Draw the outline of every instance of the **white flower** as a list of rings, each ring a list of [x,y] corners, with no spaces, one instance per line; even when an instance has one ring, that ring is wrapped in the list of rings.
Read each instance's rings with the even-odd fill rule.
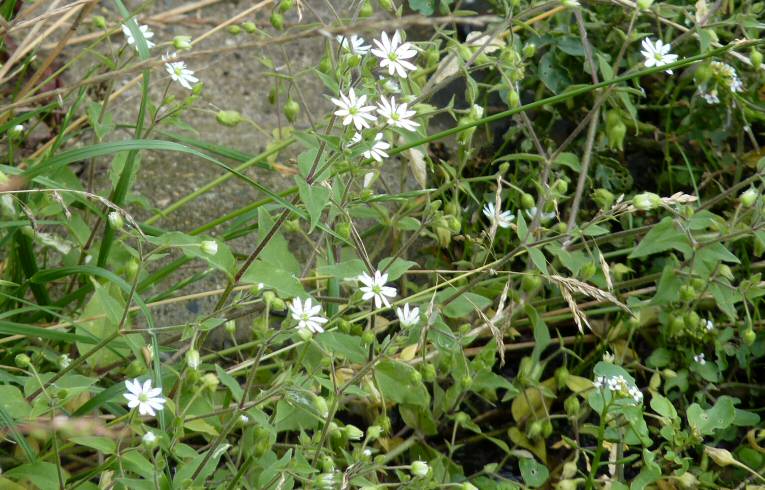
[[[399,83],[392,79],[387,79],[381,76],[379,78],[380,82],[385,90],[390,93],[399,93],[401,89]]]
[[[171,79],[178,82],[183,87],[187,89],[192,89],[192,83],[196,83],[200,80],[194,76],[194,72],[188,69],[184,61],[175,61],[177,62],[166,63],[165,66],[166,70],[170,75]]]
[[[218,245],[216,241],[212,240],[206,240],[200,243],[200,247],[201,251],[206,254],[212,256],[216,255],[218,251]]]
[[[331,98],[331,101],[340,108],[333,114],[342,118],[342,124],[346,126],[353,124],[357,131],[370,127],[370,122],[376,121],[376,116],[370,113],[375,110],[375,106],[363,106],[368,96],[364,95],[357,98],[354,89],[351,88],[347,97],[341,93],[339,99]]]
[[[410,305],[408,303],[404,305],[403,309],[400,307],[396,308],[396,313],[402,327],[410,327],[416,325],[420,320],[418,307],[414,307],[410,309]]]
[[[548,222],[556,217],[556,212],[547,212],[549,213],[541,212],[540,215],[540,222],[544,223]],[[536,214],[538,214],[538,210],[535,206],[526,210],[526,213],[529,218],[533,220]]]
[[[145,444],[150,445],[156,442],[157,441],[157,437],[156,436],[152,431],[147,431],[142,437],[142,442]]]
[[[371,47],[370,45],[364,44],[365,40],[361,37],[355,34],[348,36],[340,35],[336,36],[337,40],[344,49],[352,53],[352,54],[365,55],[370,51]]]
[[[123,395],[128,401],[128,407],[132,409],[138,407],[139,415],[146,415],[155,416],[157,410],[162,410],[167,400],[161,396],[161,388],[152,388],[152,381],[147,379],[142,385],[138,379],[131,380],[125,382],[128,392]]]
[[[239,418],[239,420],[242,425],[246,425],[248,424],[250,420],[248,416],[244,414],[241,414]]]
[[[413,475],[419,477],[423,477],[427,476],[429,469],[427,462],[417,460],[419,461],[414,461],[411,465],[410,469]]]
[[[402,43],[400,34],[397,30],[391,38],[388,37],[387,33],[383,32],[381,36],[381,40],[373,40],[378,49],[371,49],[372,54],[380,58],[380,67],[383,68],[387,67],[389,75],[396,73],[403,78],[407,78],[407,71],[415,70],[417,66],[406,60],[414,57],[417,53],[412,44],[407,42]]]
[[[13,127],[13,131],[18,134],[19,134],[23,133],[25,129],[23,125],[22,124],[18,124]]]
[[[324,331],[322,325],[329,320],[319,315],[321,308],[321,304],[312,305],[312,299],[308,298],[303,302],[298,298],[294,298],[292,302],[289,306],[293,319],[298,321],[298,329],[302,330],[306,329],[313,333],[320,333]]]
[[[643,400],[643,394],[640,389],[636,386],[633,386],[629,388],[628,392],[629,394],[633,399],[636,403],[641,403]]]
[[[420,124],[410,119],[412,116],[416,115],[416,111],[408,109],[408,103],[403,103],[396,105],[395,99],[392,95],[389,102],[383,95],[376,111],[386,120],[386,123],[394,127],[399,127],[413,132]]]
[[[695,362],[701,365],[706,365],[705,354],[703,353],[697,355],[696,356],[695,354],[693,358]]]
[[[662,43],[664,42],[660,39],[653,43],[649,38],[645,38],[642,42],[643,49],[641,52],[645,59],[644,65],[649,68],[655,66],[659,67],[677,61],[678,56],[670,53],[671,45]],[[665,72],[671,75],[673,73],[671,69],[669,69]]]
[[[605,362],[612,363],[614,362],[615,358],[614,354],[607,351],[605,351],[602,356],[602,360]]]
[[[347,146],[350,147],[356,144],[362,140],[362,136],[360,132],[355,132],[354,134],[348,142]]]
[[[578,0],[561,0],[561,4],[565,7],[572,8],[579,7],[581,6]]]
[[[381,274],[378,269],[372,277],[365,272],[358,276],[358,280],[365,284],[359,289],[364,293],[362,297],[363,300],[373,299],[376,308],[380,308],[382,303],[390,307],[389,297],[396,297],[397,291],[394,287],[386,286],[388,274]]]
[[[719,77],[723,79],[723,83],[733,92],[741,92],[743,89],[743,84],[736,71],[731,65],[717,61],[714,61],[709,64],[712,69]]]
[[[62,370],[68,368],[71,363],[71,359],[68,354],[62,354],[59,358],[59,364]]]
[[[495,204],[492,202],[488,202],[484,207],[482,212],[489,220],[493,225],[496,221],[497,226],[504,228],[509,228],[515,217],[511,211],[507,210],[500,212],[495,208]]]
[[[712,320],[706,319],[703,324],[707,331],[712,332],[710,331],[714,330],[714,324]]]
[[[713,89],[708,92],[704,91],[700,86],[698,92],[700,96],[704,99],[706,103],[711,105],[720,103],[717,90]]]
[[[154,34],[147,25],[138,25],[138,27],[143,36],[146,40],[147,48],[152,48],[156,44],[148,40],[154,36]],[[128,27],[128,26],[123,24],[121,27],[126,40],[129,45],[135,45],[136,43],[132,33]]]
[[[384,151],[390,148],[390,144],[382,140],[384,133],[378,132],[375,137],[375,141],[371,149],[362,153],[363,157],[368,159],[371,158],[378,162],[382,162],[383,158],[387,158],[389,155]]]
[[[735,77],[735,78],[731,79],[729,83],[729,87],[732,92],[739,92],[743,91],[743,84],[739,78]]]
[[[593,386],[597,389],[599,389],[604,386],[606,382],[606,378],[602,376],[600,376],[596,378],[597,379],[593,382]]]

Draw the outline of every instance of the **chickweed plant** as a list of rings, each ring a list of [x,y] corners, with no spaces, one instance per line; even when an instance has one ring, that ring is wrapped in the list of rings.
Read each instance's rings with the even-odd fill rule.
[[[761,50],[765,5],[762,1],[537,0],[300,0],[151,2],[118,0],[0,1],[0,146],[0,487],[10,489],[270,489],[763,488],[765,473],[763,294],[765,91]],[[192,186],[180,169],[208,168],[214,177]],[[216,64],[238,60],[238,78],[216,76]],[[270,110],[270,119],[236,96],[244,89]],[[176,323],[158,314],[161,307],[186,313]],[[159,174],[146,171],[151,159],[168,162]],[[197,217],[185,226],[173,220],[181,211]],[[143,186],[159,178],[169,186]]]

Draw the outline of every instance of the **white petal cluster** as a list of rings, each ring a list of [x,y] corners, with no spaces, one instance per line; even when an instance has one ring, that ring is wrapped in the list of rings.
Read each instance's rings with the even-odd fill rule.
[[[714,61],[709,64],[713,74],[720,78],[722,82],[730,91],[735,93],[743,91],[743,84],[738,75],[736,70],[730,65],[722,62]]]
[[[610,377],[600,376],[596,378],[593,384],[596,389],[606,389],[610,391],[614,394],[620,394],[624,396],[628,396],[633,399],[635,403],[642,403],[643,399],[643,394],[638,387],[627,382],[627,380],[621,375],[619,375]]]
[[[362,300],[373,300],[376,308],[380,308],[382,304],[390,308],[390,302],[388,298],[396,297],[397,291],[395,287],[386,286],[388,279],[388,274],[377,271],[371,276],[364,272],[357,279],[365,285],[359,288],[363,294]]]
[[[165,68],[172,80],[179,83],[183,87],[189,90],[193,88],[192,84],[194,84],[200,80],[194,76],[194,72],[186,67],[185,62],[180,61],[165,62]],[[175,55],[168,55],[168,56],[162,58],[166,60],[175,59]]]
[[[695,362],[701,365],[706,365],[705,354],[703,353],[695,355],[694,356],[693,358]]]
[[[137,379],[124,381],[128,392],[123,395],[128,401],[128,407],[132,409],[137,407],[140,415],[146,415],[155,416],[157,411],[161,411],[166,402],[165,398],[161,396],[162,391],[161,388],[152,388],[152,381],[147,379],[143,384]]]
[[[289,307],[292,318],[298,322],[297,328],[300,330],[307,330],[313,333],[321,333],[325,330],[321,326],[329,320],[320,315],[321,309],[321,304],[312,305],[312,298],[307,298],[304,302],[299,298],[294,298]]]
[[[353,54],[362,55],[368,54],[372,46],[365,44],[365,40],[361,37],[357,35],[344,36],[339,34],[336,38],[341,47]]]
[[[138,27],[140,31],[145,39],[148,48],[153,48],[156,44],[148,40],[153,38],[154,34],[147,25],[140,25],[139,23]],[[136,45],[135,39],[132,33],[127,25],[122,25],[122,31],[126,39],[126,42],[130,45]]]
[[[407,72],[415,70],[417,67],[408,60],[416,56],[417,52],[412,44],[407,42],[402,42],[400,33],[397,30],[390,39],[386,33],[382,32],[380,40],[372,40],[377,47],[371,49],[371,53],[380,59],[380,68],[384,69],[387,67],[389,76],[395,74],[402,78],[407,78]]]
[[[419,307],[412,307],[410,310],[410,306],[407,302],[402,309],[401,307],[396,308],[396,313],[400,323],[402,327],[410,327],[416,325],[420,321],[419,311]]]
[[[661,39],[652,42],[650,38],[646,38],[641,42],[643,49],[641,52],[645,59],[644,63],[646,67],[660,67],[677,61],[678,56],[670,52],[672,46],[666,43],[665,45]],[[671,75],[673,73],[671,69],[669,69],[665,72]]]
[[[377,112],[385,121],[389,125],[393,127],[399,127],[411,131],[415,131],[420,124],[411,120],[412,116],[416,115],[416,111],[408,109],[408,103],[396,104],[395,97],[391,96],[389,101],[383,96],[378,104]]]
[[[340,93],[340,99],[332,98],[331,102],[340,108],[334,114],[342,119],[341,123],[345,126],[353,124],[357,131],[370,127],[370,123],[375,121],[376,117],[372,113],[377,108],[374,106],[365,106],[367,95],[357,96],[352,87],[347,95]]]
[[[377,133],[375,137],[375,141],[370,149],[366,151],[362,154],[364,158],[373,159],[378,162],[382,162],[383,158],[387,158],[389,156],[385,150],[389,149],[391,145],[382,139],[383,137],[383,133]]]
[[[536,207],[532,207],[525,211],[528,217],[533,220],[535,216],[539,213],[540,217],[540,222],[545,223],[550,221],[556,217],[556,212],[544,212],[538,213],[540,212]]]
[[[501,228],[509,228],[516,217],[510,210],[500,211],[495,206],[494,202],[488,202],[484,207],[482,213],[488,218],[491,223],[496,225]]]
[[[713,321],[708,319],[706,319],[705,321],[704,319],[703,325],[708,332],[709,332],[713,331],[715,327]]]

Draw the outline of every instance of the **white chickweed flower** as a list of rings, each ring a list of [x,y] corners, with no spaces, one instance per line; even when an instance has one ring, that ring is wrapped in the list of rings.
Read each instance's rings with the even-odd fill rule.
[[[157,411],[161,411],[166,402],[165,398],[161,396],[162,391],[161,388],[152,388],[152,382],[148,378],[143,384],[137,379],[125,381],[128,392],[123,395],[128,401],[128,407],[132,409],[137,407],[140,415],[146,415],[155,416]]]
[[[369,172],[364,175],[363,180],[363,188],[368,188],[372,183],[376,174],[374,173],[376,172]]]
[[[324,332],[322,325],[329,320],[319,315],[321,308],[321,304],[312,305],[312,298],[307,298],[304,303],[300,298],[294,298],[289,307],[293,319],[298,321],[298,329],[303,330],[307,330],[313,333],[320,333]]]
[[[390,308],[390,303],[388,299],[396,296],[397,292],[396,288],[385,285],[388,279],[388,273],[383,274],[377,269],[372,277],[365,272],[358,276],[358,280],[365,284],[359,289],[364,293],[362,297],[363,300],[373,299],[376,308],[380,308],[382,303],[386,306]]]
[[[593,383],[593,385],[596,389],[600,389],[604,386],[606,382],[606,378],[602,376],[598,376]]]
[[[244,414],[242,414],[239,416],[239,420],[242,425],[246,425],[248,424],[250,420],[248,416]]]
[[[714,330],[714,324],[712,320],[706,319],[703,324],[705,328],[708,332],[710,332]]]
[[[708,92],[704,91],[700,86],[697,93],[703,98],[706,103],[711,105],[718,104],[720,101],[717,90],[713,89]]]
[[[408,303],[403,306],[403,310],[400,306],[396,308],[396,313],[402,327],[410,327],[416,325],[420,320],[418,307],[412,307],[410,310],[410,306]]]
[[[59,356],[59,365],[61,369],[65,369],[68,368],[71,363],[71,359],[68,354],[63,354]]]
[[[556,212],[540,212],[540,222],[545,223],[550,221],[556,217]],[[529,218],[533,220],[535,216],[539,211],[535,206],[526,210],[526,213]]]
[[[176,61],[165,64],[166,71],[169,73],[172,80],[178,82],[183,87],[187,89],[192,89],[192,83],[196,83],[200,80],[194,76],[194,72],[188,69],[184,61]]]
[[[695,355],[694,356],[693,358],[695,362],[701,365],[706,365],[705,354],[703,353]]]
[[[360,132],[355,132],[353,136],[350,139],[347,144],[347,147],[350,147],[358,143],[362,140],[362,136]]]
[[[155,443],[157,440],[157,436],[151,431],[147,431],[142,437],[142,442],[147,445],[151,445]]]
[[[353,124],[357,131],[370,127],[370,122],[374,122],[377,118],[371,113],[377,108],[374,106],[364,106],[367,99],[367,95],[361,95],[358,99],[352,87],[347,96],[341,93],[339,99],[331,98],[331,102],[340,108],[333,114],[342,118],[342,124],[346,126]]]
[[[375,135],[375,141],[371,149],[362,153],[363,157],[368,159],[371,158],[378,162],[382,162],[383,158],[387,158],[389,155],[384,151],[390,148],[390,144],[382,140],[384,134],[380,132]]]
[[[507,210],[499,212],[496,208],[494,202],[488,202],[484,207],[482,212],[489,220],[493,225],[496,221],[497,226],[504,228],[509,228],[516,217],[511,211]]]
[[[416,111],[408,109],[408,103],[402,103],[397,105],[393,96],[388,100],[383,96],[378,106],[377,111],[390,126],[403,128],[409,131],[415,131],[420,124],[411,120],[412,116],[416,115]]]
[[[383,32],[381,36],[381,40],[373,40],[378,49],[371,49],[372,54],[380,59],[380,68],[388,68],[389,75],[396,73],[402,78],[407,78],[407,71],[412,71],[416,69],[415,65],[406,60],[414,57],[417,53],[412,44],[407,42],[402,43],[400,34],[397,30],[391,38],[388,37],[387,33]]]
[[[147,25],[140,25],[139,23],[138,27],[143,36],[146,40],[147,48],[153,48],[156,44],[148,40],[153,38],[154,34]],[[133,35],[128,26],[123,24],[121,27],[126,40],[129,45],[135,45],[136,43],[135,39]]]
[[[366,55],[370,50],[372,46],[365,44],[365,40],[359,36],[354,34],[349,36],[340,35],[336,36],[338,43],[346,50],[353,54],[362,55]]]
[[[650,38],[646,38],[641,42],[643,49],[640,53],[645,57],[644,65],[649,68],[655,66],[659,67],[677,61],[678,56],[670,53],[671,45],[662,43],[664,42],[660,39],[653,43]],[[671,75],[673,73],[671,69],[669,69],[665,72]]]

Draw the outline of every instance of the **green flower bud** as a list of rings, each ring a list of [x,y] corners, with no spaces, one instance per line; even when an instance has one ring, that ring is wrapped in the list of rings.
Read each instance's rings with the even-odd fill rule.
[[[204,83],[202,82],[198,82],[193,86],[192,91],[192,95],[195,96],[199,96],[202,92],[204,88]]]
[[[582,266],[579,272],[579,276],[584,280],[587,280],[591,278],[595,275],[597,271],[597,265],[593,262],[588,262]]]
[[[385,433],[390,433],[392,427],[390,418],[386,416],[381,416],[377,421],[377,426],[378,424],[382,428]]]
[[[271,14],[270,21],[271,24],[275,29],[280,31],[284,29],[284,17],[279,11],[275,11]]]
[[[241,114],[237,111],[233,110],[222,110],[217,113],[216,118],[217,122],[222,125],[229,127],[234,127],[241,123],[244,119]]]
[[[346,62],[349,67],[352,68],[358,67],[361,61],[361,56],[356,54],[349,54],[347,55],[346,56]]]
[[[173,43],[174,49],[181,50],[190,50],[192,47],[191,40],[191,36],[185,35],[174,36]]]
[[[372,4],[369,0],[365,0],[362,5],[359,12],[359,16],[363,18],[372,16],[374,14],[374,10]]]
[[[623,150],[623,143],[627,128],[622,119],[618,111],[614,110],[611,110],[606,113],[606,132],[609,142],[609,148]]]
[[[16,355],[14,360],[16,365],[20,368],[24,369],[28,368],[31,364],[31,360],[29,356],[23,353],[21,354]]]
[[[638,8],[642,10],[646,10],[650,8],[653,4],[653,0],[638,0],[637,3]]]
[[[656,391],[660,388],[661,384],[662,381],[661,376],[658,372],[654,372],[649,382],[649,386],[650,390],[655,391]]]
[[[570,375],[566,367],[561,367],[555,370],[555,379],[559,390],[566,386],[568,380]]]
[[[325,418],[329,415],[329,410],[328,405],[326,399],[320,396],[315,396],[312,401],[313,406],[321,417]]]
[[[146,449],[151,450],[155,448],[159,443],[158,438],[154,432],[148,430],[142,437],[142,444]]]
[[[744,192],[740,195],[739,200],[740,198],[741,204],[745,207],[750,207],[754,205],[756,201],[759,196],[759,194],[757,190],[753,188],[749,188]]]
[[[393,12],[395,9],[395,5],[392,0],[378,0],[378,5],[383,9],[389,12]]]
[[[653,209],[661,204],[661,200],[659,196],[654,193],[649,192],[645,192],[634,196],[632,202],[635,207],[639,210],[646,211]]]
[[[563,464],[561,475],[561,479],[570,479],[574,477],[577,473],[577,464],[573,461],[569,461]]]
[[[699,64],[694,73],[694,78],[697,84],[701,85],[709,81],[713,74],[710,66],[707,62],[702,64]]]
[[[755,48],[757,47],[752,47],[750,54],[750,59],[752,66],[754,70],[759,70],[762,64],[763,60],[763,55]]]
[[[253,34],[257,32],[257,27],[255,23],[251,21],[247,21],[242,24],[242,28],[249,34]]]
[[[700,488],[699,481],[695,475],[686,470],[686,472],[676,478],[676,479],[682,488],[687,489]]]
[[[229,25],[227,29],[228,32],[233,35],[238,35],[240,34],[242,30],[240,26],[236,25]]]
[[[284,13],[292,9],[294,4],[294,0],[281,0],[280,4],[279,5],[279,10]]]
[[[541,287],[543,282],[541,277],[537,275],[531,274],[526,274],[522,276],[521,283],[522,290],[527,293],[530,293],[535,291]]]
[[[199,350],[191,349],[186,353],[186,362],[188,367],[193,370],[197,370],[201,363]]]
[[[226,333],[231,334],[235,334],[236,332],[236,324],[235,320],[229,320],[225,322],[224,327]]]
[[[284,106],[283,110],[286,117],[289,122],[292,123],[296,120],[300,112],[300,105],[294,100],[290,97]]]
[[[361,337],[362,341],[365,345],[369,345],[373,344],[376,338],[374,332],[371,330],[365,330],[362,335]]]
[[[281,298],[277,297],[275,297],[271,302],[270,307],[272,311],[275,311],[280,312],[285,310],[286,308],[286,303]]]
[[[92,23],[95,28],[100,29],[104,29],[108,26],[107,25],[106,19],[102,16],[98,15],[92,17]]]
[[[200,249],[204,254],[212,256],[216,255],[218,251],[218,245],[216,241],[212,240],[207,240],[200,243]]]
[[[541,420],[535,420],[527,427],[526,436],[531,440],[535,440],[539,438],[542,434],[543,428],[543,424]]]
[[[467,413],[460,411],[455,416],[455,421],[458,425],[463,426],[470,422],[471,418],[470,417]]]
[[[531,58],[535,55],[536,51],[536,44],[532,42],[528,42],[523,46],[522,50],[522,54],[525,59]]]
[[[423,461],[414,461],[411,465],[410,470],[413,475],[417,477],[423,477],[421,478],[427,477],[429,471],[429,467],[427,463]]]
[[[570,417],[574,417],[578,416],[581,407],[578,399],[576,395],[572,395],[566,399],[564,403],[564,407],[566,414]]]
[[[348,424],[343,428],[343,432],[347,439],[352,440],[361,440],[364,436],[364,432],[356,426]]]
[[[201,379],[202,385],[207,389],[211,391],[215,391],[220,382],[219,378],[215,374],[211,373],[206,373]]]
[[[684,317],[685,325],[692,330],[695,330],[700,324],[701,320],[699,316],[694,310],[685,314]]]
[[[321,59],[318,67],[319,71],[325,74],[328,74],[332,69],[332,63],[331,59],[328,55],[324,55]]]
[[[744,342],[747,346],[749,346],[753,345],[756,340],[757,335],[751,327],[748,327],[744,332],[742,336],[742,338]]]
[[[535,206],[535,201],[534,197],[530,194],[526,193],[523,193],[521,197],[521,207],[525,209],[529,209]]]
[[[568,189],[568,184],[565,180],[561,179],[557,179],[553,184],[552,188],[556,192],[560,194],[566,194]]]
[[[687,284],[680,287],[679,292],[680,297],[682,301],[686,302],[690,302],[696,299],[698,295],[694,287],[689,284]]]
[[[511,108],[515,108],[520,107],[521,103],[520,101],[520,97],[517,91],[513,89],[511,89],[508,93],[508,106]]]
[[[380,426],[376,425],[372,425],[367,428],[367,438],[370,442],[371,441],[378,439],[382,433],[382,429]]]
[[[432,363],[427,363],[422,366],[422,374],[424,381],[431,382],[435,381],[437,376],[435,367]]]
[[[685,326],[685,322],[682,316],[677,316],[671,315],[669,323],[669,332],[671,336],[676,336],[680,335],[684,332]]]
[[[124,226],[124,220],[121,214],[117,211],[109,212],[107,217],[110,227],[116,230],[122,230]]]
[[[479,490],[478,487],[477,487],[469,482],[463,482],[461,485],[461,490]]]

